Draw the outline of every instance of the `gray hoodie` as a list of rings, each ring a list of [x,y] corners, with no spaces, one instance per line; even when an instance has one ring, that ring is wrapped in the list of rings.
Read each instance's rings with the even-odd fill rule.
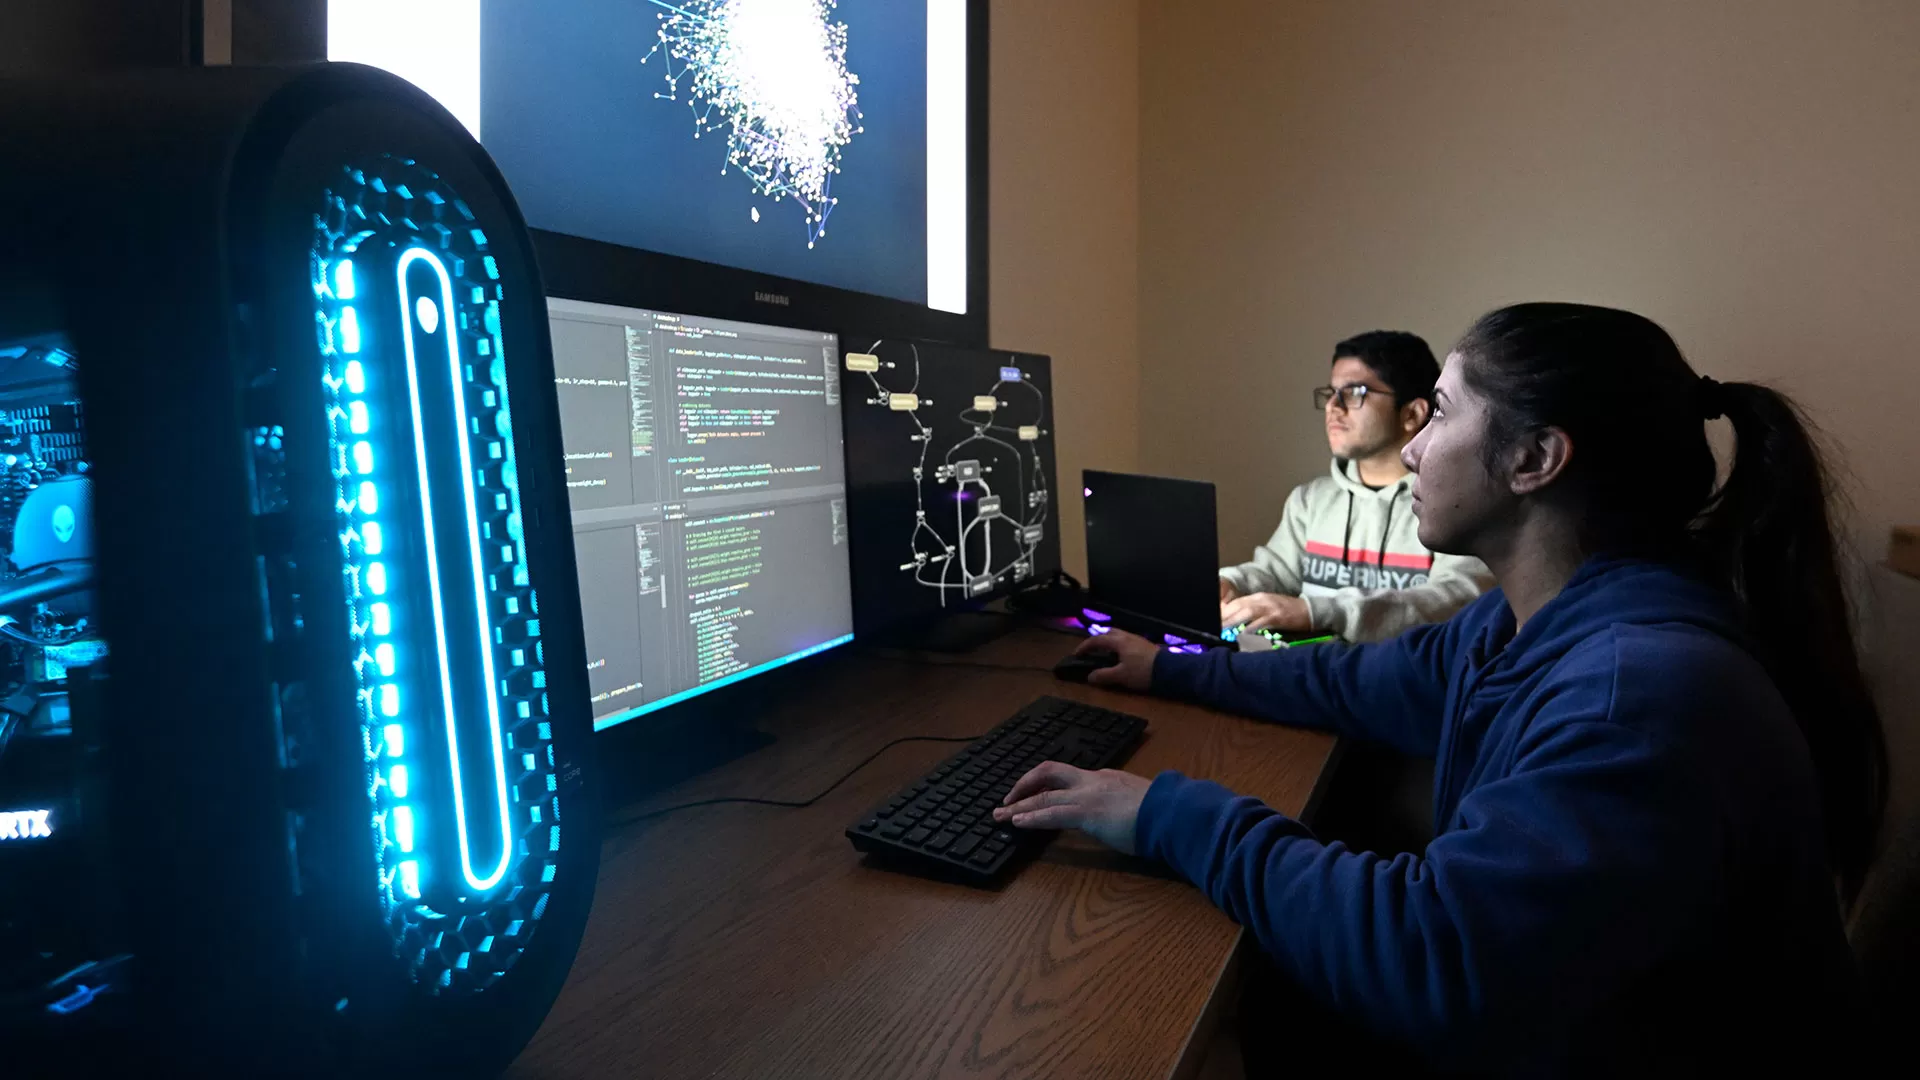
[[[1252,561],[1219,571],[1241,595],[1264,592],[1301,596],[1307,603],[1314,627],[1356,642],[1384,640],[1418,624],[1444,621],[1492,585],[1492,576],[1484,564],[1473,558],[1430,553],[1419,541],[1411,500],[1412,474],[1376,491],[1349,476],[1350,463],[1335,458],[1329,474],[1294,489],[1287,500],[1280,525],[1266,544],[1256,548]]]

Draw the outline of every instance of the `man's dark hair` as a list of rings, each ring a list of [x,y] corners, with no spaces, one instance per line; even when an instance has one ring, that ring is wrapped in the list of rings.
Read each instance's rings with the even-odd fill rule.
[[[1334,349],[1333,360],[1351,357],[1362,360],[1394,393],[1396,409],[1420,398],[1430,401],[1439,375],[1439,365],[1428,343],[1418,335],[1409,332],[1378,330],[1360,334],[1340,342]]]

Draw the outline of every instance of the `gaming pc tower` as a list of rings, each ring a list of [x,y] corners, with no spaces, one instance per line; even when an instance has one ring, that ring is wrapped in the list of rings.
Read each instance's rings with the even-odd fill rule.
[[[505,1066],[546,1015],[577,950],[598,866],[589,763],[590,715],[544,298],[520,214],[489,158],[445,110],[400,80],[368,68],[341,65],[281,71],[205,69],[0,86],[0,630],[0,1075],[83,1074],[110,1052],[139,1062],[139,1075],[480,1074]]]

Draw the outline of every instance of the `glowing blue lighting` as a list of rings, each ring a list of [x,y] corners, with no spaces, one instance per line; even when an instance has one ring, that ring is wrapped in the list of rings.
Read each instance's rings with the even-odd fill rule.
[[[352,455],[356,471],[364,475],[371,472],[373,468],[372,446],[367,441],[361,441],[354,444],[352,448]]]
[[[419,879],[419,863],[415,860],[407,860],[400,863],[399,868],[402,890],[407,897],[417,900],[421,897]]]
[[[411,853],[414,849],[414,822],[411,808],[403,805],[393,808],[393,818],[395,839],[402,852]]]
[[[430,297],[422,296],[415,301],[415,314],[424,332],[430,334],[436,332],[439,322],[439,310]]]
[[[762,673],[812,656],[853,641],[853,634],[846,634],[816,644],[795,652],[689,689],[681,691],[627,711],[594,719],[594,730],[598,732],[646,714],[667,708],[696,696],[751,678]]]
[[[395,765],[390,772],[389,784],[396,798],[407,798],[410,787],[409,771],[405,765]]]
[[[395,649],[390,643],[382,643],[376,649],[374,654],[376,664],[382,676],[392,677],[395,667]]]
[[[350,306],[341,308],[339,319],[340,345],[341,351],[350,354],[359,353],[361,344],[361,338],[356,309]]]
[[[387,590],[387,575],[385,565],[376,561],[368,566],[365,573],[365,578],[369,591],[376,595],[384,595]]]
[[[398,686],[389,684],[379,687],[380,706],[382,714],[388,717],[396,717],[399,713],[399,701]]]
[[[391,630],[391,614],[389,605],[385,603],[376,603],[371,606],[370,612],[372,631],[376,636],[387,636]]]
[[[379,500],[377,489],[371,482],[362,482],[359,487],[357,500],[359,508],[363,513],[372,514],[378,512]]]
[[[404,756],[405,740],[404,729],[399,724],[388,724],[383,730],[383,736],[388,754],[395,757]]]
[[[0,812],[0,841],[42,839],[52,837],[55,832],[51,825],[52,809],[33,809],[27,810]]]
[[[355,281],[352,261],[348,259],[341,259],[334,266],[334,295],[341,300],[351,300],[355,298]]]
[[[363,548],[368,555],[378,555],[382,553],[383,547],[383,537],[381,526],[376,522],[368,521],[363,524],[361,530]]]
[[[361,362],[356,360],[349,362],[346,366],[344,374],[346,386],[352,393],[359,394],[365,392],[365,373]]]
[[[494,777],[494,795],[499,816],[500,846],[498,861],[485,873],[474,865],[459,745],[459,718],[456,714],[437,554],[415,344],[414,311],[409,311],[408,269],[416,262],[426,263],[438,279],[441,309],[454,311],[452,282],[443,261],[425,247],[411,247],[402,254],[396,267],[423,518],[423,531],[435,629],[456,824],[463,875],[471,888],[485,893],[503,880],[511,863],[514,833],[507,787],[505,753],[494,668],[492,635],[485,600],[487,589],[481,551],[481,531],[473,483],[462,484],[478,638]],[[447,349],[447,374],[451,378],[458,448],[462,477],[475,476],[467,432],[471,430],[466,403],[465,369],[459,354],[458,336],[449,329],[442,335]],[[424,332],[433,332],[421,319]]]
[[[366,434],[369,429],[369,413],[364,401],[353,401],[348,405],[349,426],[352,433],[357,434]]]

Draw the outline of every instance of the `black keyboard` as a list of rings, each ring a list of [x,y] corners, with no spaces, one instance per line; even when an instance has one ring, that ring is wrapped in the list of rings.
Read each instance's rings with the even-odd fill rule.
[[[866,814],[845,832],[857,850],[904,863],[905,867],[980,882],[994,880],[1015,861],[1038,850],[1054,833],[1019,829],[993,821],[991,813],[1021,776],[1043,761],[1054,760],[1092,770],[1122,764],[1140,742],[1147,728],[1145,719],[1054,697],[1042,697]]]

